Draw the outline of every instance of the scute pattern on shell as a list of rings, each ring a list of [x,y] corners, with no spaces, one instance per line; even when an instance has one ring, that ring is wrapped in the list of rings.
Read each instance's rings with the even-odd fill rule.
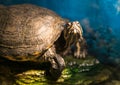
[[[15,5],[6,7],[1,5],[0,8],[0,55],[4,57],[7,56],[8,59],[11,55],[13,57],[9,58],[12,60],[16,60],[18,59],[17,56],[19,56],[21,60],[25,61],[24,58],[21,58],[24,56],[29,58],[27,59],[32,59],[28,57],[28,56],[32,55],[33,61],[33,59],[37,57],[33,56],[34,53],[39,51],[41,55],[45,50],[46,50],[51,47],[58,38],[63,30],[64,30],[64,26],[66,23],[66,21],[60,17],[55,13],[52,11],[45,8],[40,7],[33,5],[28,4],[24,4],[22,5]]]

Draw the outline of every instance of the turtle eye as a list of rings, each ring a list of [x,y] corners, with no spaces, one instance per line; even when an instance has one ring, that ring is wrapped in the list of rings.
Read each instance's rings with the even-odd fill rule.
[[[72,24],[70,21],[69,24],[68,22],[66,26],[68,27],[66,28],[71,28]]]
[[[70,21],[68,24],[69,25],[71,25]]]

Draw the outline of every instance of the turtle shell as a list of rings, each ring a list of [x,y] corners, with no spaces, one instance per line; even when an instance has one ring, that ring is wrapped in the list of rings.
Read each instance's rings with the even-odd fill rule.
[[[33,60],[37,58],[38,56],[42,56],[46,51],[46,50],[50,48],[59,37],[61,33],[64,29],[64,25],[66,24],[65,20],[58,16],[57,14],[50,10],[38,6],[27,4],[22,4],[24,5],[20,5],[4,6],[0,6],[0,54],[1,56],[11,60],[18,61],[24,61]]]

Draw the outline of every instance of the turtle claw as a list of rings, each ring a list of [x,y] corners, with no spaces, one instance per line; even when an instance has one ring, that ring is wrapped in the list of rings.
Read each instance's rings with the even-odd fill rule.
[[[77,58],[86,58],[87,53],[86,49],[85,51],[78,52],[74,52],[74,57]]]
[[[50,60],[51,65],[50,69],[46,71],[47,78],[49,78],[51,80],[56,80],[60,77],[62,72],[65,67],[65,63],[63,58],[61,56],[57,55],[57,56]]]
[[[65,62],[63,58],[61,56],[57,55],[57,57],[54,57],[55,62],[56,62],[58,66],[57,70],[58,68],[61,72],[65,67]]]

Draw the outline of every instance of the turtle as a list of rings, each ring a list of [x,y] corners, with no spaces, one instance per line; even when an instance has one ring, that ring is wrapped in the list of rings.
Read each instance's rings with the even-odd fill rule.
[[[21,62],[28,61],[43,63],[48,62],[50,63],[50,67],[46,72],[46,74],[50,76],[52,80],[57,80],[60,76],[62,72],[65,67],[65,62],[62,56],[61,57],[61,53],[74,43],[78,42],[79,40],[83,40],[83,36],[82,35],[83,33],[82,28],[79,22],[77,21],[70,22],[70,21],[59,16],[58,14],[51,10],[46,8],[31,4],[19,4],[15,5],[12,5],[8,6],[0,5],[0,55],[1,59],[2,57],[7,59],[13,61]]]

